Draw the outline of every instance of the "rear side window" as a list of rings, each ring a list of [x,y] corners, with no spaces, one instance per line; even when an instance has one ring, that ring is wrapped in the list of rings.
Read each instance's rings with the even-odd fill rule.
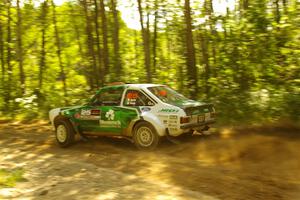
[[[126,94],[125,95],[124,102],[124,106],[153,106],[154,104],[148,97],[141,92],[137,90],[127,90]]]
[[[93,104],[95,105],[102,106],[119,106],[121,102],[123,91],[124,90],[123,88],[117,89],[112,89],[104,91],[97,95],[95,99]]]

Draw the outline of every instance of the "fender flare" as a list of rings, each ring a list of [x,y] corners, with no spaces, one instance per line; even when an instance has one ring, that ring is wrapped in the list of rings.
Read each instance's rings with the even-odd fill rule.
[[[60,120],[64,120],[68,121],[70,120],[66,117],[61,115],[58,115],[54,118],[53,123],[53,124],[56,130],[57,124]]]
[[[57,123],[61,120],[62,120],[70,122],[70,123],[72,126],[75,132],[76,133],[80,133],[80,131],[79,126],[70,119],[68,117],[61,115],[59,115],[55,117],[53,121],[53,125],[54,125],[56,131]]]
[[[165,130],[166,127],[165,126],[157,117],[151,114],[149,115],[145,115],[141,116],[141,119],[135,122],[135,124],[133,126],[132,131],[133,131],[136,125],[137,124],[142,121],[144,121],[150,123],[154,128],[159,136],[164,136],[166,135]]]

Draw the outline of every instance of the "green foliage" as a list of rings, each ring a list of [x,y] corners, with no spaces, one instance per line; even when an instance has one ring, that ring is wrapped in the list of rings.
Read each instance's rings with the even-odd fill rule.
[[[8,170],[6,169],[0,169],[0,188],[3,187],[13,187],[15,186],[17,182],[23,181],[27,180],[23,178],[24,171],[21,169]]]
[[[193,27],[193,39],[195,50],[199,92],[194,98],[213,102],[216,106],[221,120],[225,122],[275,120],[283,118],[299,120],[300,52],[300,29],[299,2],[295,0],[274,2],[270,0],[260,0],[248,1],[248,6],[243,5],[242,1],[236,1],[234,10],[229,8],[226,13],[219,14],[208,6],[216,1],[205,0],[203,5],[200,1],[191,3]],[[113,81],[122,81],[130,83],[138,83],[145,82],[147,76],[144,64],[143,43],[140,30],[130,29],[121,17],[121,10],[118,14],[119,24],[119,49],[122,71],[119,76],[114,66],[115,62],[113,32],[116,27],[114,23],[110,1],[105,1],[108,32],[108,44],[110,65],[104,80],[100,80],[104,72],[104,66],[100,64],[94,66],[89,54],[86,14],[91,24],[92,46],[98,64],[97,50],[98,44],[103,55],[103,28],[99,26],[100,44],[96,42],[96,26],[94,22],[96,15],[93,2],[88,3],[87,13],[85,13],[81,1],[67,1],[56,8],[57,27],[61,44],[57,45],[56,40],[51,3],[45,0],[45,4],[34,5],[31,1],[24,1],[21,8],[22,19],[23,59],[23,65],[26,78],[25,85],[26,91],[23,95],[21,91],[17,39],[17,9],[15,4],[11,5],[11,40],[8,44],[8,4],[0,1],[0,68],[1,72],[0,89],[0,109],[1,117],[12,117],[35,118],[46,117],[49,109],[74,104],[87,98],[97,89],[94,84],[98,79],[101,84]],[[189,96],[192,92],[187,86],[189,81],[187,77],[188,71],[186,64],[186,45],[184,17],[184,1],[156,1],[159,8],[155,9],[155,0],[143,1],[145,22],[149,13],[149,23],[151,58],[151,71],[154,83],[162,83],[170,86]],[[156,11],[157,19],[156,58],[153,53],[154,37],[154,16]],[[42,66],[42,30],[45,26],[45,62]],[[57,53],[59,48],[64,69],[64,74],[62,74]],[[132,8],[137,9],[136,1],[130,1]],[[65,76],[66,82],[66,95],[64,91],[63,80]],[[10,55],[9,63],[12,67],[12,73],[8,69],[8,59]],[[39,80],[44,82],[39,89]],[[96,67],[97,75],[93,71],[92,67]],[[8,46],[12,49],[8,56]],[[153,58],[157,62],[154,69]],[[97,21],[101,25],[101,16]],[[124,2],[116,1],[119,5]]]

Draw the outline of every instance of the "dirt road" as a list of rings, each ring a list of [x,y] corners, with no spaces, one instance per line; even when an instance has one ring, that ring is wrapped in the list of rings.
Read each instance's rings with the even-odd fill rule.
[[[37,124],[0,124],[0,168],[10,169],[19,167],[24,169],[26,181],[17,184],[15,188],[0,188],[0,199],[152,199],[226,199],[230,200],[237,199],[285,199],[292,200],[300,199],[300,134],[295,132],[268,133],[263,131],[248,132],[234,132],[229,129],[224,129],[220,133],[207,136],[186,136],[180,138],[181,144],[174,144],[164,140],[157,150],[153,152],[140,152],[128,141],[123,139],[95,138],[85,142],[80,141],[68,149],[61,149],[56,145],[53,133],[48,125],[44,123]]]

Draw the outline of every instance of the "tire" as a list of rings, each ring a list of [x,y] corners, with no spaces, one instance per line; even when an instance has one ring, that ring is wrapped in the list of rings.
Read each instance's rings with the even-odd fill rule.
[[[69,146],[74,143],[75,137],[75,132],[70,122],[66,120],[61,120],[57,122],[55,134],[57,142],[60,146],[64,148]]]
[[[159,143],[160,137],[157,133],[155,129],[150,123],[146,122],[140,122],[134,127],[133,138],[134,142],[137,148],[141,150],[152,150],[156,148]]]

